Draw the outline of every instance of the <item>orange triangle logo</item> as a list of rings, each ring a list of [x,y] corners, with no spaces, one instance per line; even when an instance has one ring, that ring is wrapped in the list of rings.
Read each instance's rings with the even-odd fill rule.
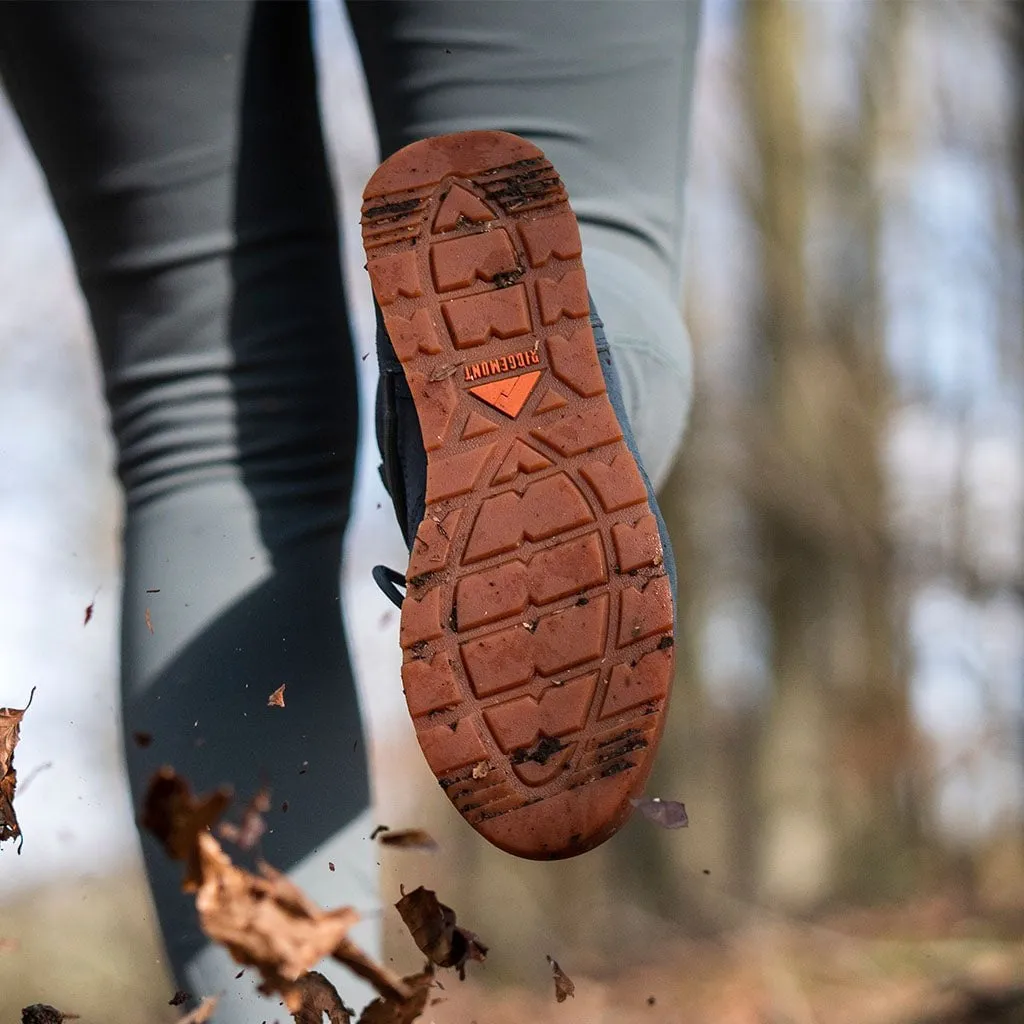
[[[434,220],[433,228],[434,232],[443,232],[452,230],[457,227],[461,218],[476,223],[494,219],[495,215],[482,200],[463,187],[457,184],[452,186],[447,195],[441,203]]]
[[[540,370],[525,373],[518,376],[475,386],[469,389],[478,398],[511,418],[518,416],[541,376]]]

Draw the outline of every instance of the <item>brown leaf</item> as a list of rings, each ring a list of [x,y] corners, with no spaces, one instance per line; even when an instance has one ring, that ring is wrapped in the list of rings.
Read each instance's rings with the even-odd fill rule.
[[[20,724],[34,697],[35,688],[33,688],[25,708],[19,709],[4,707],[0,709],[0,842],[21,837],[21,832],[14,809],[13,803],[17,781],[17,774],[13,764],[14,751],[20,737]]]
[[[315,971],[311,971],[300,978],[296,986],[301,999],[301,1005],[293,1014],[295,1024],[321,1024],[324,1012],[328,1015],[329,1024],[352,1024],[352,1011],[346,1007],[332,983],[323,975]]]
[[[208,937],[224,946],[239,965],[256,967],[262,975],[260,991],[267,995],[279,993],[292,1014],[301,1006],[301,995],[296,983],[302,975],[335,950],[359,916],[352,908],[323,911],[288,879],[267,865],[261,865],[262,878],[234,866],[211,834],[202,832],[196,839],[201,882],[196,897],[196,905],[202,929]]]
[[[182,1004],[191,998],[191,994],[183,990],[176,990],[174,994],[167,1004],[171,1006],[177,1006]]]
[[[219,996],[207,997],[203,999],[199,1006],[178,1020],[176,1024],[206,1024],[212,1017],[220,998]]]
[[[268,707],[279,707],[284,708],[285,704],[284,693],[286,684],[282,684],[268,697],[267,704]]]
[[[138,730],[133,732],[132,737],[135,744],[141,749],[146,749],[152,744],[153,738],[152,734],[145,731]]]
[[[367,1005],[360,1016],[358,1024],[411,1024],[419,1018],[425,1008],[433,979],[433,967],[428,964],[422,973],[405,977],[404,982],[411,992],[408,999],[398,1000],[381,997]]]
[[[379,840],[382,845],[411,849],[416,849],[433,851],[438,849],[438,844],[429,833],[421,829],[407,829],[403,830],[388,831],[381,835]]]
[[[388,832],[390,830],[388,826],[382,824],[375,827],[371,833],[369,837],[371,841],[375,839],[382,833]]]
[[[489,948],[473,933],[456,925],[456,914],[451,908],[439,902],[434,892],[421,886],[408,894],[404,894],[395,906],[420,950],[434,963],[443,967],[455,967],[463,980],[465,976],[465,965],[469,959],[484,961]]]
[[[22,1024],[59,1024],[66,1020],[79,1019],[79,1015],[72,1013],[64,1013],[47,1004],[38,1003],[22,1008]]]
[[[145,610],[145,623],[148,630],[150,634],[154,634],[154,629],[151,616],[150,609],[147,607]]]
[[[208,829],[225,809],[230,796],[223,789],[204,799],[193,798],[189,784],[165,767],[152,778],[141,818],[142,824],[157,836],[171,857],[189,865],[181,888],[195,893],[201,928],[210,939],[223,945],[238,965],[255,967],[262,975],[260,991],[267,995],[278,993],[292,1014],[303,1004],[298,980],[328,954],[371,983],[384,997],[405,1002],[414,994],[396,973],[377,963],[346,937],[347,931],[360,917],[352,907],[325,911],[308,899],[298,887],[265,863],[260,865],[261,877],[235,867]]]
[[[234,843],[245,850],[251,850],[259,841],[268,828],[262,816],[271,809],[271,792],[265,787],[261,787],[245,807],[239,825],[225,822],[218,825],[218,834],[223,838]]]
[[[642,815],[662,828],[669,829],[688,827],[688,817],[684,804],[676,801],[666,801],[659,798],[645,798],[631,799],[631,803]]]
[[[205,797],[193,797],[190,785],[170,768],[165,766],[158,770],[151,779],[143,805],[140,824],[154,835],[172,859],[185,862],[187,868],[182,890],[190,893],[198,888],[201,878],[197,847],[198,837],[203,834],[219,819],[231,801],[231,791],[224,787]]]
[[[575,986],[573,981],[569,977],[561,968],[557,961],[556,962],[549,954],[546,958],[552,970],[555,986],[555,995],[557,1003],[561,1003],[570,997],[574,997],[575,993]]]
[[[88,604],[85,609],[84,616],[83,626],[87,626],[93,617],[94,609],[94,601]]]
[[[395,1002],[406,1002],[412,997],[413,992],[401,977],[385,966],[376,962],[348,938],[343,938],[331,955],[358,976],[371,983],[382,996]]]

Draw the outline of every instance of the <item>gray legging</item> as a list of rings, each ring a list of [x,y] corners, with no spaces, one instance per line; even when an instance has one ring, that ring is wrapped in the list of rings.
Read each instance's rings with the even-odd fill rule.
[[[262,853],[325,903],[376,906],[376,866],[369,833],[366,751],[339,606],[339,565],[352,488],[358,423],[356,377],[340,268],[335,202],[323,149],[307,3],[29,2],[0,4],[0,75],[38,158],[69,239],[98,343],[127,506],[121,664],[127,766],[136,801],[156,766],[170,762],[202,789],[231,780],[243,791],[270,782],[276,804]],[[642,453],[654,479],[663,477],[681,436],[689,391],[688,350],[678,311],[685,143],[699,11],[697,2],[394,2],[348,5],[366,71],[383,154],[425,136],[479,127],[511,130],[539,143],[565,179],[582,227],[591,290],[609,329]],[[142,844],[164,940],[179,983],[197,993],[226,991],[217,1020],[249,1024],[277,1012],[198,931],[192,899],[179,892],[180,871],[146,837]],[[268,713],[266,695],[286,682],[286,713]],[[130,742],[136,730],[154,736],[147,749]],[[357,1002],[364,992],[343,982],[342,993]]]

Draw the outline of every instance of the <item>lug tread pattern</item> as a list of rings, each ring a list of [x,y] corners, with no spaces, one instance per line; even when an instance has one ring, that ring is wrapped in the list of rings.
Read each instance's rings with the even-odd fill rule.
[[[427,453],[426,511],[411,550],[400,632],[405,695],[425,758],[455,807],[483,835],[512,854],[543,859],[579,854],[608,838],[630,814],[629,798],[641,792],[662,727],[673,670],[673,604],[656,523],[643,480],[608,397],[594,342],[578,226],[558,175],[536,146],[501,132],[470,132],[418,142],[385,161],[366,188],[362,224],[371,282],[415,402]]]

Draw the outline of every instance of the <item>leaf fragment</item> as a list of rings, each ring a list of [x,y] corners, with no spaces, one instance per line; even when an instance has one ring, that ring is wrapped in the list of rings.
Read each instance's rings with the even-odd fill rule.
[[[574,998],[575,992],[575,985],[571,978],[564,972],[556,960],[549,955],[546,956],[547,961],[551,967],[555,986],[555,997],[557,1002],[561,1003],[570,997]]]
[[[379,841],[382,845],[408,849],[417,849],[427,851],[434,851],[438,849],[438,843],[429,833],[422,829],[414,828],[391,831],[387,831],[381,835]]]
[[[276,707],[285,708],[284,692],[287,684],[282,684],[267,698],[267,707]]]
[[[223,945],[238,965],[255,967],[262,975],[260,991],[267,995],[278,993],[293,1014],[301,1004],[301,994],[296,984],[302,975],[322,959],[330,955],[360,916],[351,907],[324,912],[293,883],[268,865],[261,865],[262,877],[250,873],[234,865],[211,834],[205,832],[197,836],[200,885],[196,894],[196,906],[203,932],[212,940]]]
[[[631,799],[630,803],[645,817],[660,827],[667,829],[675,829],[687,827],[689,823],[685,806],[682,802],[643,797]]]
[[[435,892],[421,886],[408,894],[404,894],[395,906],[420,950],[437,966],[457,968],[460,979],[465,979],[465,965],[470,960],[484,961],[489,948],[473,933],[457,925],[455,912],[437,899]]]
[[[252,850],[267,831],[267,825],[262,815],[268,812],[271,806],[271,791],[264,786],[259,789],[243,810],[240,824],[225,822],[218,825],[218,833],[221,837],[245,850]]]
[[[31,704],[36,690],[33,686],[26,706],[21,709],[6,707],[0,708],[0,842],[22,838],[22,833],[14,810],[13,803],[17,782],[17,774],[13,764],[14,752],[20,738],[20,726],[24,716]]]
[[[398,1000],[382,996],[367,1005],[360,1016],[358,1024],[412,1024],[418,1019],[425,1009],[434,975],[432,966],[428,963],[424,970],[418,974],[405,977],[403,981],[411,993],[407,999]]]
[[[333,984],[322,974],[316,971],[310,971],[299,979],[297,987],[302,1002],[293,1014],[294,1024],[322,1024],[323,1014],[327,1014],[329,1024],[351,1024],[353,1011],[345,1005]]]
[[[22,1024],[59,1024],[66,1020],[79,1019],[79,1015],[72,1013],[65,1013],[48,1004],[38,1003],[22,1008]]]
[[[198,888],[201,877],[197,844],[198,837],[208,831],[222,815],[232,800],[230,788],[222,787],[210,795],[199,797],[193,795],[189,784],[175,773],[172,768],[164,766],[151,777],[140,818],[140,825],[152,833],[173,860],[185,862],[187,867],[182,891],[193,892]]]
[[[231,796],[225,787],[207,797],[195,798],[188,783],[167,766],[153,776],[140,819],[142,824],[159,839],[170,856],[187,864],[182,890],[195,893],[200,926],[208,938],[223,945],[238,965],[255,967],[261,974],[260,991],[266,995],[278,994],[291,1014],[303,1005],[303,987],[315,984],[301,981],[319,961],[330,955],[376,987],[384,998],[404,1004],[416,994],[396,973],[378,963],[347,938],[346,932],[360,917],[350,906],[324,911],[287,878],[265,863],[260,863],[258,876],[235,866],[209,830],[223,812]],[[261,808],[270,802],[266,793],[255,806]]]

